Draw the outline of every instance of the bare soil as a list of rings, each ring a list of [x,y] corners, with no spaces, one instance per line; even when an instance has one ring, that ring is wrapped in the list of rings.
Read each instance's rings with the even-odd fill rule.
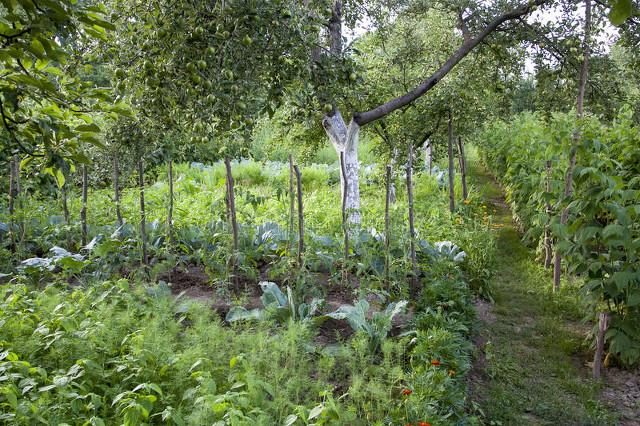
[[[630,371],[622,370],[615,368],[609,368],[605,370],[605,382],[606,386],[601,393],[601,397],[604,402],[620,415],[619,426],[640,426],[640,370]]]

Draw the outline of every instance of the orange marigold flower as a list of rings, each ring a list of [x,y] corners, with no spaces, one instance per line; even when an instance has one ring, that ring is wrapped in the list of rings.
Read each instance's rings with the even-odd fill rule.
[[[405,389],[402,391],[402,395],[405,396],[409,396],[412,392],[413,391],[409,389]]]
[[[431,426],[431,424],[430,423],[425,421],[422,421],[418,423],[418,426]]]
[[[431,365],[436,366],[440,366],[441,364],[442,363],[438,360],[435,359],[431,361]]]

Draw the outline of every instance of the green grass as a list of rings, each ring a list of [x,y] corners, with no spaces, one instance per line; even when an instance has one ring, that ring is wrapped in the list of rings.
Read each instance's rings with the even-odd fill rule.
[[[523,244],[513,224],[509,210],[502,200],[499,186],[479,163],[475,152],[471,150],[470,173],[472,181],[482,192],[483,198],[494,206],[494,222],[497,228],[497,255],[496,272],[492,285],[495,302],[491,309],[495,320],[483,322],[479,328],[479,341],[485,343],[483,348],[485,356],[483,380],[475,386],[472,399],[488,424],[517,425],[616,425],[616,418],[598,400],[600,385],[588,377],[589,371],[584,364],[588,359],[589,352],[584,342],[586,324],[580,323],[581,313],[577,285],[571,282],[563,282],[563,289],[558,295],[551,292],[551,274],[535,261],[534,253]]]

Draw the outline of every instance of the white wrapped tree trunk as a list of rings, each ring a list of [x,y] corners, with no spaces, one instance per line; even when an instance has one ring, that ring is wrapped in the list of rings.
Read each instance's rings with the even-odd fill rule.
[[[424,143],[423,148],[424,146],[424,151],[425,159],[424,157],[425,164],[425,168],[429,174],[430,176],[432,172],[432,161],[433,163],[432,150],[431,142],[428,138]]]
[[[341,187],[344,192],[344,181],[346,178],[347,186],[347,191],[345,204],[347,212],[347,223],[350,224],[352,229],[357,229],[361,224],[360,205],[359,178],[358,143],[359,135],[359,125],[353,121],[347,126],[339,111],[336,111],[333,116],[325,116],[323,123],[326,132],[329,137],[336,152],[339,158],[342,151],[344,153],[345,171],[346,177],[341,171]]]

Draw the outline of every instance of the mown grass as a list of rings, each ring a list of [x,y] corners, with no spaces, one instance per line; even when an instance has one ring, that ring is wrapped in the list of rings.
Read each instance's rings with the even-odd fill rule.
[[[494,220],[497,230],[497,254],[496,273],[492,285],[495,302],[490,312],[496,317],[479,325],[479,341],[484,342],[482,349],[486,358],[483,368],[483,382],[476,385],[472,396],[473,406],[490,425],[616,425],[616,415],[608,411],[598,399],[600,385],[588,377],[589,371],[584,364],[588,359],[588,348],[585,343],[585,333],[590,326],[580,321],[582,316],[577,284],[570,280],[563,282],[563,290],[558,294],[552,294],[550,273],[535,261],[534,253],[523,244],[513,224],[509,210],[501,198],[501,189],[479,162],[475,153],[471,149],[470,174],[473,182],[482,192],[483,198],[494,206]]]

